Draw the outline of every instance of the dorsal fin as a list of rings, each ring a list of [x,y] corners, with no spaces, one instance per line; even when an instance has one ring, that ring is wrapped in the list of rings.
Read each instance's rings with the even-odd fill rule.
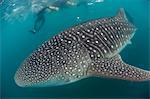
[[[125,10],[122,8],[120,8],[117,15],[115,17],[116,19],[124,21],[128,21],[127,16],[126,18]]]

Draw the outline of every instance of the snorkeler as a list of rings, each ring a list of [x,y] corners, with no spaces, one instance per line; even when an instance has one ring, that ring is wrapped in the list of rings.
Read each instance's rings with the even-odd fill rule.
[[[45,10],[48,8],[46,7],[42,9],[37,15],[37,17],[35,21],[33,30],[30,30],[30,32],[34,33],[39,32],[39,31],[45,22],[45,17],[44,16]]]
[[[60,9],[58,8],[66,5],[64,4],[67,4],[69,0],[59,0],[55,1],[52,5],[44,7],[45,8],[41,9],[37,15],[37,17],[35,21],[34,26],[32,30],[29,31],[33,33],[39,32],[43,25],[44,25],[45,21],[45,16],[44,16],[46,12],[47,8],[48,9],[51,11],[57,11]]]

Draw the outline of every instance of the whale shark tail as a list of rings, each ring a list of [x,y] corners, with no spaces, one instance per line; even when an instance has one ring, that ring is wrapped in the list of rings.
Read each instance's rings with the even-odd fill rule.
[[[129,65],[123,62],[120,56],[121,55],[118,55],[114,56],[114,57],[101,60],[100,60],[93,62],[88,70],[88,73],[91,75],[96,76],[100,77],[99,76],[103,77],[112,78],[125,80],[134,81],[145,81],[150,80],[150,71],[145,70]]]

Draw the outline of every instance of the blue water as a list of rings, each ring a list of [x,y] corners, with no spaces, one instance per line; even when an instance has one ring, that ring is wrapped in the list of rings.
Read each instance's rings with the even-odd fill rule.
[[[134,36],[132,40],[132,44],[127,46],[121,53],[123,60],[128,63],[147,70],[150,70],[150,61],[149,57],[150,53],[149,54],[150,49],[149,46],[150,42],[149,38],[150,26],[149,22],[150,14],[149,15],[150,9],[150,0],[105,0],[101,3],[96,3],[90,6],[85,5],[81,5],[77,7],[64,8],[56,12],[50,13],[46,13],[46,22],[45,24],[39,33],[34,34],[27,32],[33,27],[35,16],[30,15],[24,22],[17,21],[13,22],[13,23],[1,20],[0,25],[0,47],[1,63],[0,67],[1,73],[0,77],[1,83],[1,98],[4,99],[13,98],[11,99],[19,98],[17,99],[38,98],[42,99],[47,98],[133,98],[131,99],[138,98],[150,98],[150,82],[132,82],[112,79],[104,78],[89,78],[67,85],[55,87],[35,88],[21,88],[16,85],[13,78],[16,70],[19,66],[22,61],[40,45],[45,41],[52,37],[52,36],[57,34],[61,31],[66,29],[69,27],[82,22],[93,19],[106,17],[111,16],[115,16],[119,8],[124,8],[129,15],[133,18],[131,19],[138,29]],[[79,19],[76,18],[79,17]]]

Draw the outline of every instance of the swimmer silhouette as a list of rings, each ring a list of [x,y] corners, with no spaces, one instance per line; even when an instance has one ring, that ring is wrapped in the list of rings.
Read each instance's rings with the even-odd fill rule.
[[[43,26],[45,22],[45,14],[47,9],[49,9],[51,11],[58,11],[60,7],[66,6],[64,5],[69,3],[66,3],[70,0],[58,0],[56,1],[52,4],[52,5],[44,7],[45,8],[41,9],[37,15],[37,17],[35,21],[34,26],[32,30],[30,30],[30,32],[35,33],[40,31],[40,30]]]
[[[42,27],[45,22],[45,16],[44,18],[45,10],[48,8],[46,7],[42,9],[37,15],[37,17],[35,21],[33,30],[30,30],[30,32],[34,33],[39,32],[39,31]]]

